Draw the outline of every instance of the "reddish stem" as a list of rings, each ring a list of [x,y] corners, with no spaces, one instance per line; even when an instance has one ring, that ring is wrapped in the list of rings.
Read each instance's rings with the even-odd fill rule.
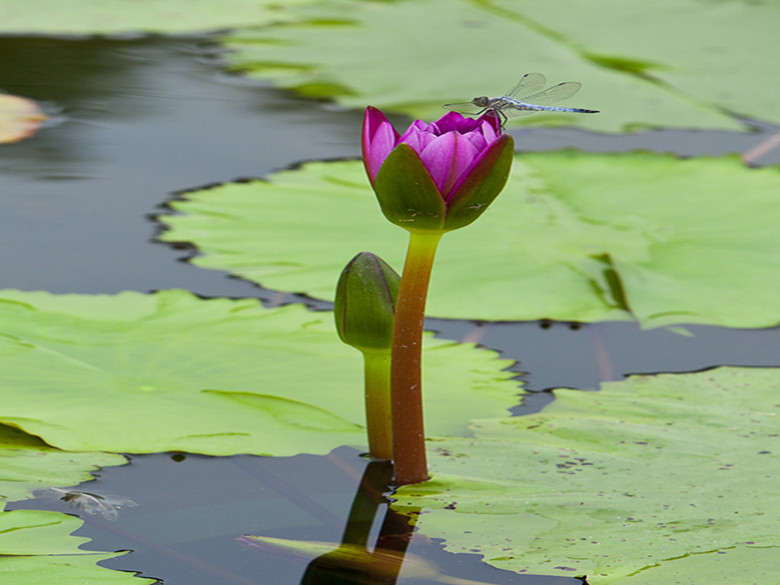
[[[443,232],[410,232],[409,247],[397,298],[393,336],[391,364],[391,391],[393,423],[394,481],[397,486],[419,483],[428,479],[423,417],[421,371],[422,359],[422,338],[426,300],[433,262],[437,246]]]

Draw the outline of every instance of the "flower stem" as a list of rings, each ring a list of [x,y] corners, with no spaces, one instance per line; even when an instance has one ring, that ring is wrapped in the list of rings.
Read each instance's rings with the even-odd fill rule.
[[[390,351],[379,351],[377,352],[363,352],[367,430],[370,454],[374,459],[389,460],[393,459],[392,424],[390,390]]]
[[[424,232],[410,231],[409,246],[397,298],[393,334],[391,366],[391,386],[394,468],[394,481],[397,486],[419,483],[428,479],[422,404],[421,363],[422,337],[426,299],[435,252],[443,232]]]

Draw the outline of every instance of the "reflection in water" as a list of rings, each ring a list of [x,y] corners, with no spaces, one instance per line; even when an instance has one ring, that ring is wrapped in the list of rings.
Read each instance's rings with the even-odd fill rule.
[[[372,461],[366,468],[351,507],[341,543],[302,541],[250,535],[244,535],[239,540],[247,544],[265,549],[307,558],[314,554],[320,555],[309,563],[301,581],[301,585],[326,585],[335,584],[354,585],[393,584],[397,580],[413,530],[410,517],[400,515],[389,509],[385,495],[392,478],[392,465],[386,461]],[[416,559],[414,577],[429,578],[438,575],[437,567],[421,559]],[[380,513],[385,515],[373,550],[369,548],[369,537],[376,518]]]
[[[162,580],[163,585],[298,585],[302,584],[421,585],[504,585],[581,585],[580,579],[520,574],[486,565],[477,554],[453,554],[444,550],[441,542],[431,540],[413,530],[415,513],[398,514],[389,508],[388,487],[391,473],[386,462],[368,462],[353,448],[342,447],[325,456],[265,457],[248,456],[216,457],[188,454],[131,455],[127,466],[100,469],[95,480],[42,497],[5,504],[7,509],[44,509],[79,515],[86,523],[73,534],[92,539],[81,546],[82,550],[133,552],[99,562],[102,566]],[[108,494],[121,494],[138,504],[130,507],[125,500],[118,516],[91,513],[95,505],[105,503]]]
[[[406,515],[398,514],[390,508],[385,494],[392,479],[392,465],[386,461],[372,461],[366,468],[351,507],[341,543],[297,540],[245,534],[237,539],[241,543],[269,552],[306,559],[319,555],[308,563],[299,585],[392,585],[398,582],[403,567],[403,583],[437,583],[449,585],[490,585],[519,583],[522,576],[509,571],[495,570],[500,579],[491,583],[472,579],[466,579],[443,573],[436,564],[418,555],[406,552],[414,530],[413,518],[419,514],[420,509],[406,508]],[[381,527],[372,548],[369,542],[371,530],[381,515]]]

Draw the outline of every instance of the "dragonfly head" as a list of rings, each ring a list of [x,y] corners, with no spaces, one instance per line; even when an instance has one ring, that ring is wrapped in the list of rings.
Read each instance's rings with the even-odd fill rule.
[[[490,98],[486,96],[480,96],[475,98],[470,102],[474,105],[480,108],[484,108],[489,106]]]

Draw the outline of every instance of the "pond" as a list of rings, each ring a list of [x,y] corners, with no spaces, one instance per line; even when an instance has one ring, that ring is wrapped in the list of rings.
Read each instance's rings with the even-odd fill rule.
[[[0,193],[4,212],[0,217],[1,288],[107,295],[127,290],[144,292],[180,288],[204,297],[257,298],[270,306],[301,301],[313,310],[329,308],[331,304],[260,287],[223,272],[196,267],[187,262],[194,249],[155,241],[162,228],[156,220],[176,193],[216,183],[261,176],[308,160],[358,158],[362,112],[334,108],[328,103],[309,100],[224,71],[219,43],[207,36],[62,39],[18,36],[0,38],[0,89],[40,101],[52,117],[36,137],[15,145],[2,146]],[[309,560],[236,541],[242,534],[262,534],[303,541],[341,542],[357,492],[367,463],[354,449],[340,448],[325,456],[304,455],[275,458],[239,456],[225,458],[188,454],[129,455],[130,465],[103,469],[81,490],[130,498],[138,505],[120,508],[117,521],[76,511],[54,498],[16,502],[7,509],[52,509],[81,516],[87,523],[77,534],[90,537],[89,550],[133,550],[131,554],[101,563],[110,568],[138,573],[170,585],[329,582],[330,574],[302,582]],[[473,342],[500,352],[529,392],[511,412],[518,415],[536,412],[553,400],[553,388],[597,389],[601,383],[638,373],[691,372],[718,366],[780,366],[780,329],[742,330],[696,325],[685,326],[688,336],[672,329],[643,329],[629,322],[583,324],[546,321],[519,323],[430,319],[426,326],[444,338]],[[600,135],[573,130],[512,130],[519,148],[535,151],[574,147],[592,152],[625,151],[638,148],[689,155],[743,152],[777,130],[766,124],[753,133],[657,131],[623,136]],[[444,553],[440,542],[415,533],[407,552],[429,560],[442,573],[480,582],[559,585],[580,583],[580,579],[510,574],[480,562],[480,555]],[[382,533],[383,515],[391,535],[404,532],[403,521],[388,511],[381,469],[370,494],[370,510],[354,525],[372,540]],[[408,575],[403,583],[447,582],[433,575]],[[761,159],[764,164],[780,163],[780,155],[773,153]]]

